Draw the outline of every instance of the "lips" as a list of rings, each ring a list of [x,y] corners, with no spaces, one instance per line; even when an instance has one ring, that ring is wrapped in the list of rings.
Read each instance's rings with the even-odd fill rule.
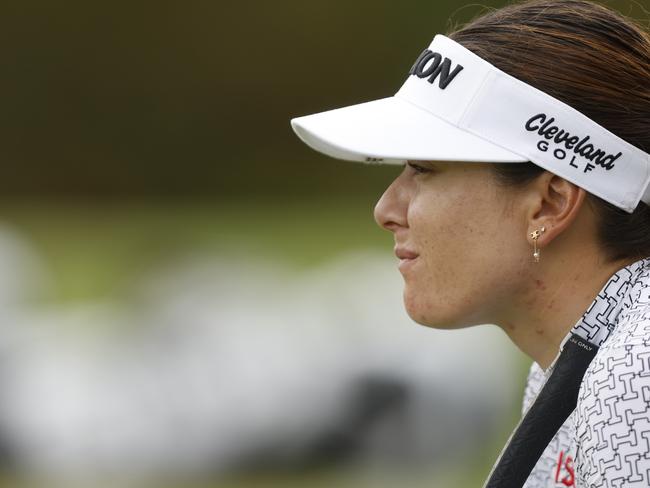
[[[395,247],[394,252],[395,250],[395,255],[400,259],[407,259],[409,260],[417,258],[419,255],[416,253],[408,249],[399,247]]]
[[[417,261],[419,255],[415,252],[405,248],[401,247],[395,247],[395,254],[400,260],[398,266],[401,273],[406,277],[409,269],[414,266]]]

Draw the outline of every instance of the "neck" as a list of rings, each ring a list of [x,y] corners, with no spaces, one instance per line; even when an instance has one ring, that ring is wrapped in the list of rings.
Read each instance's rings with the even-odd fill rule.
[[[543,369],[547,369],[558,354],[561,342],[584,313],[611,276],[618,270],[633,261],[604,264],[597,253],[586,253],[569,260],[565,259],[555,260],[551,257],[545,262],[533,263],[530,274],[526,279],[528,283],[519,297],[511,303],[508,310],[497,323],[520,349],[538,363]]]

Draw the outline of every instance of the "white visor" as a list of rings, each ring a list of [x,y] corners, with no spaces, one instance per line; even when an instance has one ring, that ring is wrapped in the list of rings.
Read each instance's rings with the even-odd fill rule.
[[[310,147],[334,158],[357,161],[401,164],[407,160],[490,162],[532,162],[631,213],[640,201],[650,204],[650,156],[607,130],[568,105],[533,87],[505,73],[446,36],[439,34],[415,62],[406,81],[395,96],[292,119],[291,124],[297,135]]]

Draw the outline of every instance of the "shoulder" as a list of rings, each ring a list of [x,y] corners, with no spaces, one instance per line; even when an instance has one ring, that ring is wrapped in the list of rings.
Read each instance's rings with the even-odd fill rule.
[[[650,319],[640,315],[627,320],[620,320],[609,340],[603,345],[586,371],[579,392],[575,418],[576,452],[576,475],[588,486],[602,487],[617,486],[624,481],[624,486],[650,486],[650,458],[646,456],[650,449],[650,375]]]

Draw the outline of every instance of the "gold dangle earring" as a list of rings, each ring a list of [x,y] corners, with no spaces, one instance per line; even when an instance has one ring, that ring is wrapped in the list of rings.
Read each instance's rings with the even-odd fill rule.
[[[534,246],[534,251],[533,255],[534,259],[535,262],[539,262],[540,252],[537,248],[537,240],[541,234],[545,231],[545,227],[543,226],[542,225],[541,229],[531,232],[530,235],[533,240]]]

